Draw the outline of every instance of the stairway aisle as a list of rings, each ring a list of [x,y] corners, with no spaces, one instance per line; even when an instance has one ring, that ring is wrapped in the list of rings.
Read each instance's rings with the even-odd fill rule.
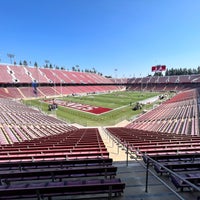
[[[113,159],[113,161],[126,161],[126,154],[125,150],[122,150],[122,148],[118,148],[117,144],[114,143],[107,135],[102,127],[99,127],[98,129],[103,141],[106,146],[107,149],[109,153],[109,157]]]

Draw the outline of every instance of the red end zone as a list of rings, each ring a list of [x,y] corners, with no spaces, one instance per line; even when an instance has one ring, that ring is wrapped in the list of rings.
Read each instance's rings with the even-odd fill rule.
[[[59,106],[67,107],[73,109],[82,111],[91,113],[96,114],[101,114],[112,110],[113,109],[101,107],[95,106],[84,104],[77,103],[71,102],[67,102],[60,100],[55,100],[54,102]],[[45,102],[53,103],[52,102],[51,100],[46,100]]]
[[[83,111],[95,114],[101,114],[109,111],[113,109],[108,108],[93,106],[85,104],[75,103],[67,103],[66,106],[67,107]]]

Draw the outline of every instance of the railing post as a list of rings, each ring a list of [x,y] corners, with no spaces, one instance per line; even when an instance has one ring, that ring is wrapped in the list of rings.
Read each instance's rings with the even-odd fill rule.
[[[120,146],[119,148],[120,143],[118,141],[117,146],[118,146],[117,151],[118,149],[117,153],[119,156],[119,150]]]
[[[128,166],[128,143],[127,143],[126,156],[126,166]]]
[[[149,168],[149,159],[150,158],[146,157],[147,161],[146,170],[146,181],[145,192],[148,192],[148,182]]]
[[[112,140],[112,149],[114,145],[113,137]]]

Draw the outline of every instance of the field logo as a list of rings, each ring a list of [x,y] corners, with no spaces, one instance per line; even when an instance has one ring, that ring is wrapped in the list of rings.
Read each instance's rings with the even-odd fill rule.
[[[84,104],[72,102],[67,102],[60,100],[56,100],[56,104],[59,106],[61,106],[73,109],[82,111],[87,112],[94,114],[102,114],[106,112],[110,111],[113,109],[101,107],[89,105],[88,104]],[[51,101],[52,100],[47,101],[50,103]]]
[[[101,114],[109,111],[113,109],[107,108],[94,106],[85,104],[75,103],[69,102],[71,103],[66,103],[66,107],[75,109],[91,113],[96,114]]]

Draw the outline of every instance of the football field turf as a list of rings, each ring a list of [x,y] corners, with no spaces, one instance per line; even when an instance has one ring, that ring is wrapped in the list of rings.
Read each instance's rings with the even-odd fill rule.
[[[53,98],[45,99],[46,101],[45,103],[42,99],[38,100],[32,100],[26,101],[26,104],[37,107],[43,111],[47,113],[55,116],[69,123],[77,123],[84,126],[99,126],[114,125],[124,120],[129,120],[133,118],[139,114],[144,110],[151,109],[153,105],[149,103],[143,106],[141,110],[133,111],[132,109],[137,102],[159,95],[159,93],[153,92],[142,92],[124,91],[119,92],[115,92],[104,94],[95,94],[84,96],[76,96],[58,97],[53,100],[58,104],[58,109],[52,111],[48,111],[48,106],[52,101]]]

